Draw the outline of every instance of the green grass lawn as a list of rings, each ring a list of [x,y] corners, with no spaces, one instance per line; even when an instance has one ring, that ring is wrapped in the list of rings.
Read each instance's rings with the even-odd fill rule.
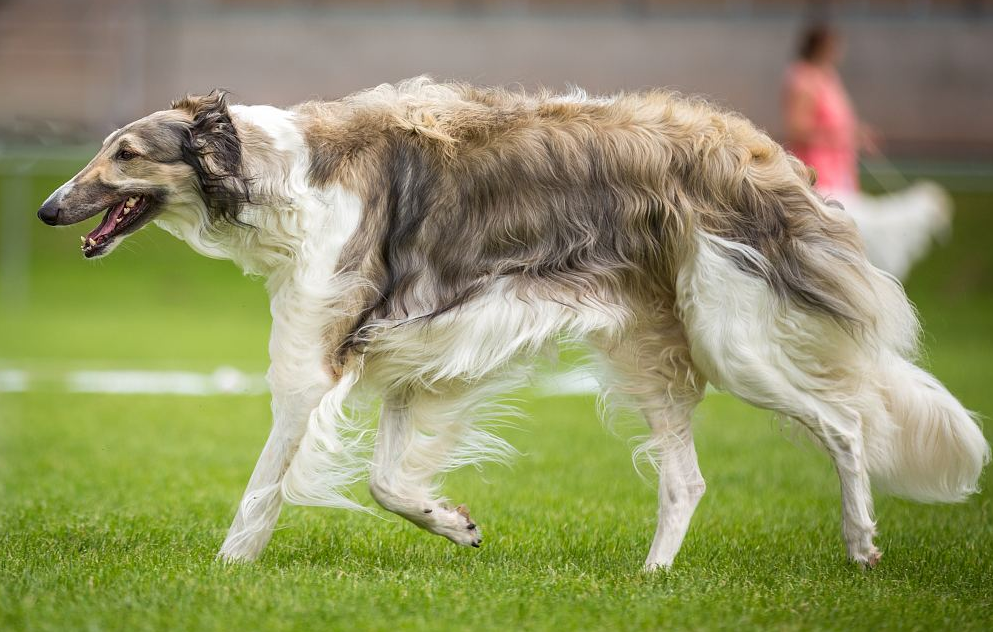
[[[709,396],[697,414],[698,449],[708,488],[674,569],[651,576],[639,570],[654,532],[655,484],[637,477],[630,460],[630,438],[643,431],[633,419],[605,432],[588,397],[533,399],[523,405],[528,419],[502,433],[525,454],[510,468],[495,466],[455,473],[446,483],[448,496],[467,503],[486,534],[482,549],[459,548],[381,511],[378,516],[289,506],[267,552],[255,565],[225,566],[212,561],[269,427],[265,397],[121,396],[34,392],[0,394],[0,630],[597,630],[769,628],[983,630],[993,628],[993,498],[988,491],[960,506],[925,506],[883,497],[876,499],[883,561],[869,573],[847,563],[840,533],[838,482],[827,459],[809,445],[787,438],[770,416],[723,395]],[[0,309],[0,362],[40,370],[73,366],[211,368],[223,363],[258,372],[265,366],[268,308],[259,282],[240,277],[230,264],[200,259],[162,233],[149,229],[103,263],[85,264],[77,254],[78,230],[41,231],[34,233],[30,302]],[[928,364],[970,408],[990,414],[993,298],[993,197],[961,195],[954,239],[918,269],[907,289],[925,319]]]

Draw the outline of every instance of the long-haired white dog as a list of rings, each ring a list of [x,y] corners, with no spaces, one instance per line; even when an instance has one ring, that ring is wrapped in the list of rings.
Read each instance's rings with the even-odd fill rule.
[[[850,218],[812,192],[809,171],[743,118],[663,92],[600,98],[528,94],[417,80],[383,86],[333,102],[306,103],[290,110],[227,105],[224,93],[185,98],[110,135],[93,161],[45,202],[38,215],[49,224],[72,224],[105,211],[101,224],[84,238],[83,255],[101,257],[138,229],[153,221],[206,256],[231,259],[248,273],[267,276],[273,322],[270,346],[273,427],[219,556],[227,560],[254,559],[267,545],[283,502],[350,507],[346,487],[368,474],[372,494],[383,507],[458,544],[479,546],[482,533],[464,508],[439,498],[438,474],[452,467],[506,454],[509,447],[475,423],[480,405],[524,375],[523,363],[560,338],[585,340],[595,350],[611,390],[620,393],[645,416],[652,434],[647,449],[660,474],[658,526],[645,566],[670,566],[705,488],[693,444],[691,417],[707,382],[801,424],[830,455],[840,476],[844,538],[853,561],[876,564],[870,479],[897,494],[923,501],[959,501],[975,491],[990,449],[973,418],[936,379],[912,363],[919,326],[900,284],[868,263]],[[362,431],[345,407],[363,384],[383,401],[372,456],[363,451]]]

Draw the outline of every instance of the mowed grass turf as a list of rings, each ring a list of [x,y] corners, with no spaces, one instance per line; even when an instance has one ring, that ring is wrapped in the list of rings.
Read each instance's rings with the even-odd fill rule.
[[[620,421],[611,433],[600,425],[591,396],[525,400],[526,419],[501,433],[524,453],[510,469],[493,465],[450,475],[445,488],[451,499],[469,504],[486,537],[480,550],[460,548],[381,511],[374,515],[288,506],[266,554],[254,565],[224,566],[213,560],[270,424],[266,397],[120,396],[36,392],[0,395],[0,630],[612,630],[766,628],[981,630],[993,628],[993,523],[989,491],[956,506],[926,506],[878,496],[880,567],[866,572],[847,563],[840,534],[838,482],[826,457],[801,440],[792,440],[769,415],[723,395],[709,396],[696,415],[697,445],[708,488],[673,570],[649,575],[639,570],[655,530],[655,482],[639,478],[630,461],[631,436],[644,432],[636,420]],[[78,230],[34,232],[30,303],[0,310],[0,361],[40,372],[92,366],[209,369],[225,362],[251,371],[265,368],[267,305],[259,282],[241,278],[229,264],[200,259],[159,231],[147,230],[106,261],[88,264],[78,258]],[[989,379],[993,346],[993,256],[988,245],[993,226],[990,196],[961,195],[954,240],[918,268],[908,288],[926,323],[927,363],[969,407],[987,414],[993,409]],[[363,488],[355,493],[372,506]]]

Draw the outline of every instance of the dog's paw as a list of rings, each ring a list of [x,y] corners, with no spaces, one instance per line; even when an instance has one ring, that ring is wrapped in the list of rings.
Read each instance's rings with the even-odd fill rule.
[[[878,563],[881,559],[883,553],[877,549],[874,549],[869,556],[867,560],[868,567],[874,568]]]
[[[242,529],[229,534],[216,556],[217,561],[228,564],[252,562],[260,556],[269,540],[267,533]]]
[[[258,554],[252,551],[234,550],[227,550],[222,548],[215,557],[215,561],[224,564],[244,564],[253,562],[257,559]]]
[[[883,553],[874,546],[870,546],[864,551],[854,552],[850,553],[850,559],[864,568],[875,568],[881,559]]]
[[[465,505],[460,505],[453,509],[441,505],[424,513],[431,518],[426,521],[425,528],[434,533],[443,536],[455,543],[464,546],[480,547],[482,540],[482,534],[480,528],[475,524],[470,515],[468,509]]]

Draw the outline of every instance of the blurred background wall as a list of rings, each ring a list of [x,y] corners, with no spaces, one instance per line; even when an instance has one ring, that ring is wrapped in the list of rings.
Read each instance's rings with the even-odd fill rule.
[[[164,108],[176,96],[223,85],[242,102],[286,105],[310,98],[334,98],[361,88],[425,73],[444,79],[565,89],[572,83],[597,93],[662,86],[705,95],[744,113],[778,137],[781,129],[779,108],[782,74],[793,54],[799,29],[811,19],[830,19],[845,37],[847,55],[841,71],[861,115],[884,135],[891,155],[907,157],[986,159],[993,155],[993,0],[847,0],[843,1],[723,0],[277,0],[0,0],[0,146],[91,141],[150,111]]]

